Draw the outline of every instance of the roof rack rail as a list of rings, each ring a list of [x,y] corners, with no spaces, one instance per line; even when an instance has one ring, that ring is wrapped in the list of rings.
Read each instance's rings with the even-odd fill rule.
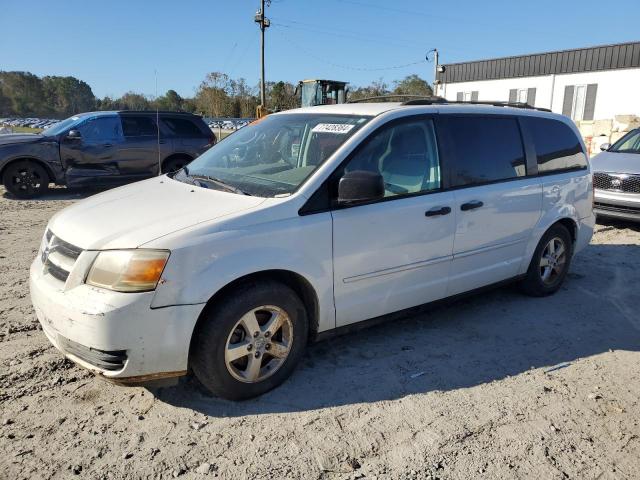
[[[149,113],[170,114],[176,114],[195,115],[191,113],[183,111],[161,110],[150,109],[148,110],[116,110],[117,113],[132,114],[139,114],[143,113],[145,114]]]
[[[473,101],[447,100],[440,97],[432,97],[438,100],[432,100],[427,98],[423,99],[417,99],[409,100],[403,103],[404,106],[418,105],[448,104],[477,105],[495,106],[504,107],[509,107],[551,112],[550,109],[539,107],[535,107],[526,103],[522,102],[494,101]]]
[[[388,101],[400,101],[403,99],[409,99],[402,104],[407,104],[413,101],[427,101],[434,100],[434,104],[437,99],[442,102],[446,102],[445,98],[430,96],[413,95],[393,94],[388,95],[384,95],[367,97],[359,99],[351,100],[345,103],[363,103],[375,101],[383,102]]]

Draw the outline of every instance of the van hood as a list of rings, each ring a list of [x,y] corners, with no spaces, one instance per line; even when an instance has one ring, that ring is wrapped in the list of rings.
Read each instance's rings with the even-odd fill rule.
[[[242,211],[254,208],[264,202],[266,198],[247,196],[199,187],[179,182],[166,176],[162,176],[121,187],[87,198],[61,211],[53,217],[49,224],[49,228],[56,236],[69,243],[83,249],[96,250],[103,249],[136,248],[157,238],[197,224],[232,215]]]
[[[623,153],[609,152],[605,151],[591,158],[591,163],[592,171],[597,172],[621,173],[632,174],[640,174],[640,154],[632,153]]]

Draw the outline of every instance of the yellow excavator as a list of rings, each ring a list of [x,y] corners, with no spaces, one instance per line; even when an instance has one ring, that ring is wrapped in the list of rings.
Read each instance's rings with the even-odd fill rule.
[[[311,79],[299,81],[295,93],[298,99],[300,107],[308,107],[320,105],[340,104],[346,103],[348,91],[347,82],[331,80]],[[258,106],[256,112],[256,118],[261,118],[273,112],[269,111],[262,106]]]
[[[307,107],[320,105],[341,104],[347,102],[347,95],[348,91],[346,82],[331,80],[310,79],[300,81],[296,90],[299,99],[301,107]]]

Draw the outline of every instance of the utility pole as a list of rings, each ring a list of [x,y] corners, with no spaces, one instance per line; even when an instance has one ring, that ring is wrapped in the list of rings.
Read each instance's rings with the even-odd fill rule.
[[[270,4],[270,0],[260,0],[261,7],[256,14],[254,21],[259,25],[261,32],[261,81],[260,85],[261,101],[261,107],[263,112],[266,108],[265,74],[265,63],[264,59],[265,45],[265,31],[270,25],[270,21],[265,16],[265,2],[268,7]]]
[[[434,95],[437,96],[438,94],[438,88],[437,77],[439,62],[439,53],[436,47],[433,51],[434,51],[434,83],[433,81],[434,89]]]

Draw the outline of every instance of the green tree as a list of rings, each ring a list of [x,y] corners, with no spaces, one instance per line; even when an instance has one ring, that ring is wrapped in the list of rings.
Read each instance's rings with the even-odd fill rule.
[[[183,111],[183,100],[181,96],[174,90],[171,89],[166,92],[166,94],[157,98],[153,103],[154,108],[156,107],[161,110],[176,111]]]
[[[299,107],[297,98],[295,94],[295,87],[293,84],[286,82],[280,81],[278,82],[273,82],[267,83],[267,103],[270,110],[285,110]]]
[[[370,85],[362,87],[357,87],[351,90],[349,94],[349,100],[357,100],[365,98],[382,96],[387,95],[391,93],[388,88],[388,84],[386,83],[381,78],[376,81],[373,81]]]
[[[408,76],[401,80],[398,80],[394,82],[395,87],[392,94],[403,95],[430,96],[433,94],[431,86],[426,81],[415,74]]]
[[[151,108],[149,100],[143,95],[138,93],[132,92],[126,92],[121,98],[116,101],[116,105],[118,106],[117,110],[150,110]]]
[[[47,107],[41,81],[38,77],[28,72],[17,72],[0,72],[0,91],[4,97],[9,98],[8,103],[5,99],[5,104],[8,104],[7,110],[2,113],[6,115],[27,116],[34,116],[52,114],[52,109]]]
[[[229,116],[233,108],[229,93],[232,88],[230,76],[220,72],[211,72],[206,76],[204,81],[200,85],[196,93],[195,100],[197,110],[205,115],[214,117]]]
[[[44,94],[46,108],[52,110],[57,117],[67,117],[74,114],[94,110],[96,105],[96,99],[89,85],[86,83],[73,77],[46,76],[42,78],[42,86]]]

